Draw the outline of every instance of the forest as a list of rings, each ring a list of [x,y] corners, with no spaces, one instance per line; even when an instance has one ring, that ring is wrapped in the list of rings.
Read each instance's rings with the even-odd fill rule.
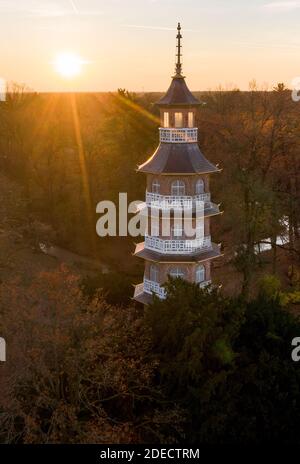
[[[158,145],[158,110],[155,105],[160,93],[136,94],[121,88],[113,93],[37,94],[18,84],[11,84],[5,101],[0,103],[0,334],[7,340],[9,362],[0,365],[0,443],[180,443],[254,443],[269,442],[300,443],[300,369],[291,358],[291,340],[300,335],[300,178],[300,104],[293,101],[290,92],[282,82],[270,91],[252,81],[247,92],[234,89],[194,93],[202,103],[198,111],[199,143],[206,157],[223,169],[212,178],[212,195],[224,213],[212,222],[214,242],[222,244],[223,257],[213,265],[214,280],[222,287],[203,290],[180,279],[169,279],[167,300],[155,299],[151,306],[144,308],[132,301],[133,286],[142,279],[143,263],[133,257],[134,243],[143,239],[128,237],[98,237],[96,233],[96,205],[102,200],[118,201],[119,192],[128,192],[128,201],[144,200],[146,180],[135,169],[152,154]],[[51,255],[44,250],[60,250],[60,257]]]

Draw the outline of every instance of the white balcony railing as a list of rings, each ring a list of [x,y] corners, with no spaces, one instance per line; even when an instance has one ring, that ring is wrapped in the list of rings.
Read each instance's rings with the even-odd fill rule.
[[[147,206],[153,208],[157,208],[165,210],[172,209],[192,209],[194,206],[196,209],[196,202],[205,202],[204,208],[205,206],[211,207],[211,193],[205,193],[193,196],[181,196],[163,195],[157,194],[150,192],[146,192],[146,202]]]
[[[160,142],[169,143],[197,143],[198,139],[198,128],[159,128],[160,134]]]
[[[210,285],[211,285],[212,281],[210,280],[208,281],[204,281],[199,283],[200,288],[204,288]]]
[[[158,295],[160,297],[158,298],[165,299],[166,297],[166,292],[164,288],[159,285],[159,283],[144,278],[144,292],[151,294],[154,293]]]
[[[145,238],[145,248],[151,250],[167,254],[182,254],[191,253],[199,251],[206,251],[212,249],[211,237],[207,236],[202,238],[181,240],[169,239],[162,239],[158,237],[148,236],[148,234]]]
[[[164,287],[160,286],[160,284],[145,278],[143,282],[135,286],[134,298],[140,296],[143,292],[147,293],[151,295],[154,293],[161,299],[165,299],[167,297],[167,293]],[[210,281],[204,281],[199,283],[200,288],[204,288],[210,285],[212,281],[208,280]]]

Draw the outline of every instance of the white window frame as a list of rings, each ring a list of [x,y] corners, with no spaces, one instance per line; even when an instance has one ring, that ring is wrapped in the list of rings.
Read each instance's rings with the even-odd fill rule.
[[[150,267],[150,271],[149,273],[150,277],[150,281],[157,283],[159,283],[159,270],[157,266],[152,264]]]
[[[203,179],[201,178],[196,181],[195,190],[196,195],[199,195],[205,193],[205,183]]]
[[[173,278],[180,278],[184,279],[185,277],[185,272],[182,268],[178,267],[171,268],[169,275]]]
[[[199,284],[205,281],[205,278],[206,270],[204,265],[198,265],[196,269],[196,279],[195,279],[197,284]]]
[[[168,128],[170,127],[169,116],[169,112],[164,112],[163,114],[163,118],[164,128]]]
[[[194,126],[194,113],[192,112],[188,112],[188,128],[193,128]]]
[[[174,196],[185,196],[185,182],[181,180],[176,180],[172,182],[171,187],[171,195]]]
[[[156,179],[152,182],[152,186],[151,187],[152,193],[159,194],[160,194],[160,184],[158,180]]]
[[[181,112],[175,112],[174,115],[174,127],[177,128],[182,128],[183,126],[183,113]]]

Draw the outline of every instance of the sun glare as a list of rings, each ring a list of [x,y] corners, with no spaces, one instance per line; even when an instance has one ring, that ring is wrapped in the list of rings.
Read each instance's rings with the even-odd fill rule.
[[[67,78],[72,78],[80,74],[82,70],[82,67],[85,62],[78,55],[71,53],[61,53],[54,59],[54,67],[57,73],[59,73],[62,77]]]

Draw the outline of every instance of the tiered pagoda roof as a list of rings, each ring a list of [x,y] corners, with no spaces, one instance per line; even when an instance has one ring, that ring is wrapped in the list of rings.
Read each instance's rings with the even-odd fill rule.
[[[201,174],[218,172],[220,169],[207,160],[201,151],[197,143],[175,143],[161,142],[153,155],[144,163],[138,167],[137,171],[146,173],[159,174]],[[180,50],[181,46],[180,42],[181,36],[179,27],[177,60],[175,72],[170,86],[167,92],[156,104],[160,107],[183,107],[187,108],[197,106],[201,104],[199,100],[194,96],[188,88],[186,83],[185,78],[182,74],[182,67]]]
[[[162,106],[167,107],[179,107],[183,106],[185,107],[201,105],[201,102],[192,94],[188,88],[184,77],[180,75],[181,76],[174,76],[172,80],[171,84],[167,92],[156,104],[157,106],[162,107]]]
[[[207,160],[200,150],[200,149],[197,143],[183,143],[179,144],[165,143],[161,142],[155,152],[145,163],[138,167],[139,172],[159,174],[195,174],[212,173],[220,171],[220,169]]]
[[[153,155],[144,163],[139,166],[137,170],[147,174],[147,185],[146,202],[142,202],[137,208],[141,213],[144,209],[148,219],[152,219],[158,212],[159,222],[155,235],[152,235],[152,227],[147,229],[145,241],[136,245],[134,255],[146,261],[146,266],[143,281],[135,286],[134,300],[146,305],[151,304],[154,293],[161,299],[166,297],[165,281],[167,275],[184,278],[189,281],[196,282],[203,288],[211,284],[211,261],[223,255],[219,245],[212,242],[210,234],[210,217],[221,213],[218,205],[212,203],[209,188],[209,174],[221,171],[218,167],[205,158],[198,145],[198,130],[196,118],[197,107],[202,104],[190,91],[182,74],[181,49],[181,26],[178,22],[177,32],[177,60],[174,74],[171,84],[166,93],[156,104],[160,109],[161,116],[160,143]],[[191,212],[190,222],[202,216],[203,231],[207,235],[200,238],[204,240],[188,239],[182,232],[183,228],[178,231],[175,227],[176,210],[187,206]],[[163,211],[168,211],[172,227],[167,237],[163,236]],[[196,207],[201,201],[203,209],[200,213]],[[176,184],[181,184],[182,189],[176,189]],[[196,177],[186,179],[187,175]],[[199,181],[201,189],[196,188]],[[174,180],[169,178],[166,176],[174,176]]]

